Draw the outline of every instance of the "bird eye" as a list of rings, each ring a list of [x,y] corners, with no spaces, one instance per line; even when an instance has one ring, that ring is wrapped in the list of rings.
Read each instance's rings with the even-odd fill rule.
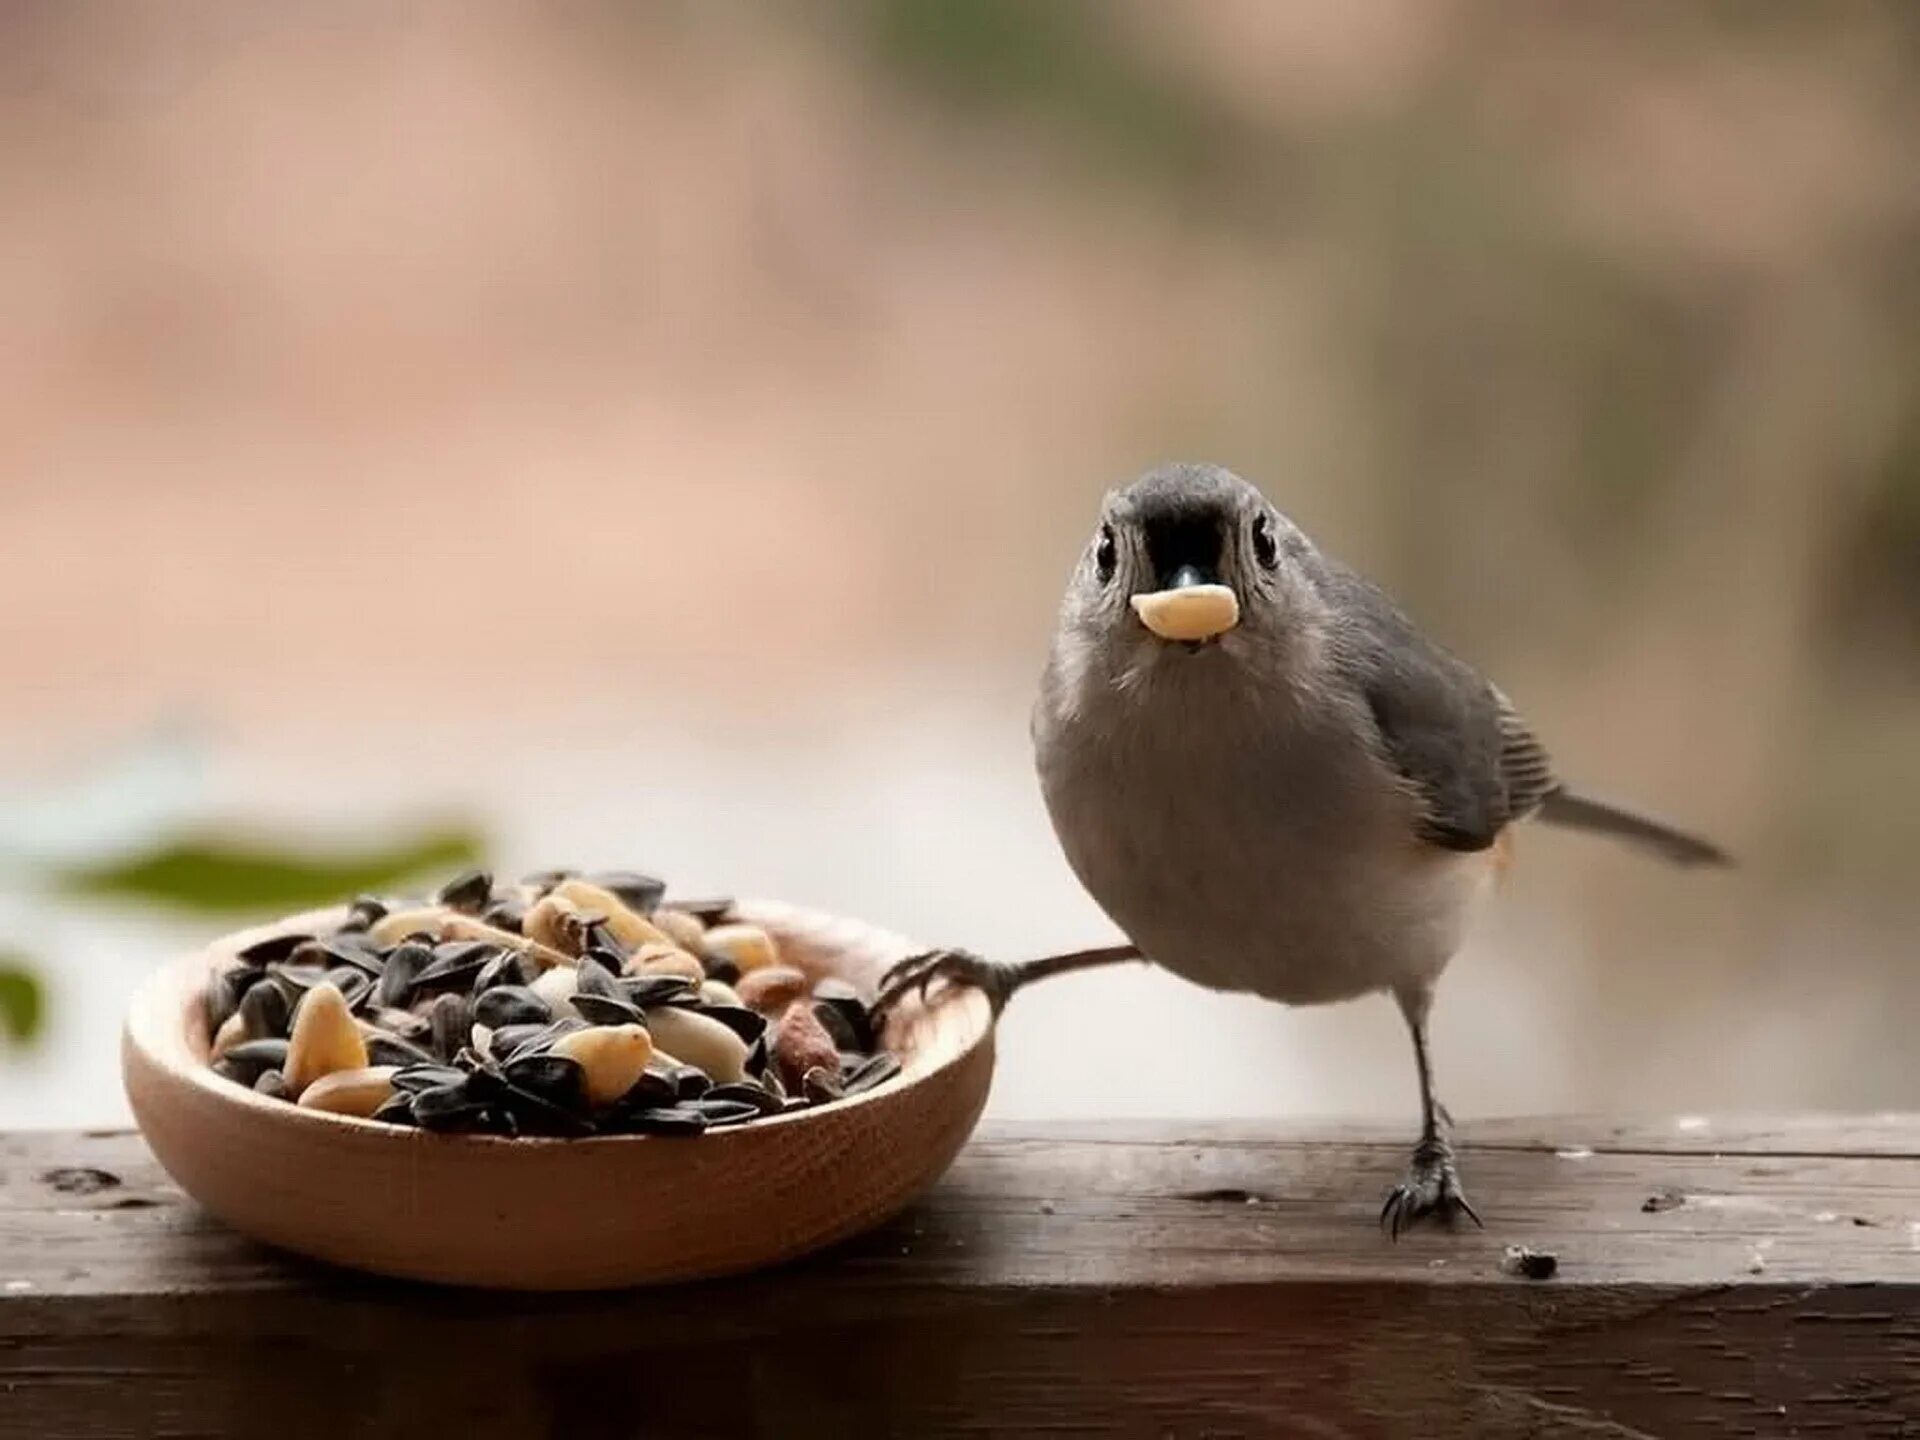
[[[1269,517],[1262,515],[1255,522],[1252,533],[1253,550],[1258,563],[1267,570],[1273,570],[1278,566],[1279,548]]]
[[[1099,533],[1094,556],[1097,573],[1103,583],[1112,580],[1117,564],[1117,547],[1114,534],[1110,526],[1103,525]]]

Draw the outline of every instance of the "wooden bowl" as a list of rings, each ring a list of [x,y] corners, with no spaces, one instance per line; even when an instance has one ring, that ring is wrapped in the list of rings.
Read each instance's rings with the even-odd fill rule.
[[[890,1017],[885,1041],[903,1061],[902,1075],[873,1091],[829,1105],[689,1138],[514,1139],[442,1135],[302,1109],[243,1089],[211,1072],[200,992],[209,967],[267,934],[337,922],[338,914],[301,917],[227,938],[154,974],[133,1001],[122,1043],[125,1088],[144,1136],[168,1174],[213,1214],[251,1237],[325,1261],[382,1274],[440,1282],[528,1290],[609,1288],[738,1272],[785,1261],[857,1233],[895,1214],[941,1175],[972,1130],[988,1096],[993,1066],[993,1023],[983,995],[951,991],[930,1008],[908,1001]],[[869,995],[886,966],[922,947],[869,925],[769,902],[738,904],[737,914],[774,932],[789,960],[814,976],[843,976]]]

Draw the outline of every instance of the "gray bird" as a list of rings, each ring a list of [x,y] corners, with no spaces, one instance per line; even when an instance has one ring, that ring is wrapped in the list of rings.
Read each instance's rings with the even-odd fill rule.
[[[950,950],[913,958],[885,977],[882,1005],[940,979],[982,986],[997,1008],[1022,984],[1064,971],[1142,957],[1210,988],[1252,993],[1289,1004],[1323,1004],[1389,991],[1411,1030],[1423,1124],[1406,1178],[1389,1193],[1381,1218],[1392,1235],[1423,1217],[1478,1219],[1460,1184],[1428,1053],[1428,1019],[1435,987],[1502,860],[1510,826],[1527,817],[1620,837],[1678,865],[1726,864],[1723,851],[1660,822],[1575,793],[1558,780],[1546,752],[1499,688],[1420,633],[1383,592],[1321,551],[1251,485],[1220,467],[1185,463],[1159,468],[1105,499],[1097,528],[1070,579],[1032,723],[1037,768],[1052,823],[1076,876],[1132,943],[1009,965]]]

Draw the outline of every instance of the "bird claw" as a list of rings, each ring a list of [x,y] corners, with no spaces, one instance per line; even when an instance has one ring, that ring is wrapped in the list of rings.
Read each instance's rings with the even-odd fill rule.
[[[1008,980],[1008,968],[965,950],[940,949],[909,956],[892,966],[883,976],[872,1009],[876,1017],[883,1016],[910,993],[925,999],[930,987],[937,981],[978,988],[986,994],[996,1015],[1012,990]]]
[[[1453,1159],[1453,1151],[1447,1140],[1434,1136],[1416,1145],[1406,1179],[1391,1189],[1381,1210],[1380,1223],[1394,1240],[1418,1222],[1431,1216],[1450,1228],[1462,1213],[1482,1229],[1484,1224],[1463,1192]]]

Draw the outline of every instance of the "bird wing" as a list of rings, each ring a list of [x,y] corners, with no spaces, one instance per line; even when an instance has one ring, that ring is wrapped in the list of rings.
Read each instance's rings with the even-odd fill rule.
[[[1460,852],[1490,848],[1508,824],[1530,813],[1559,787],[1549,755],[1505,696],[1474,669],[1422,635],[1383,592],[1350,571],[1328,562],[1324,580],[1339,618],[1332,650],[1337,666],[1362,697],[1377,730],[1383,754],[1420,803],[1419,838],[1431,844]]]

